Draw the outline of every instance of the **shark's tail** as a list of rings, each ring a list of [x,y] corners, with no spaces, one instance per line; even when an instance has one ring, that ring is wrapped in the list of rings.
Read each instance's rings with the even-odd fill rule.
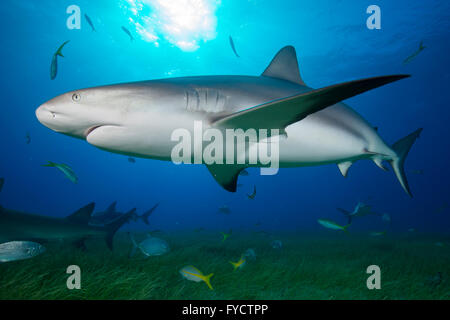
[[[389,162],[393,169],[402,187],[411,198],[412,196],[406,176],[404,169],[404,163],[410,149],[416,140],[420,135],[423,129],[421,128],[396,142],[392,147],[396,154],[396,157],[389,161]]]
[[[134,208],[127,213],[110,224],[105,226],[105,228],[107,233],[105,239],[107,244],[111,251],[112,249],[113,251],[113,238],[116,232],[135,215],[136,209],[137,208]]]
[[[337,210],[344,214],[348,219],[348,224],[351,224],[352,220],[351,212],[350,212],[346,210],[341,208],[337,208]]]
[[[149,217],[153,212],[159,205],[159,203],[157,204],[149,210],[140,216],[140,217],[145,224],[148,225],[149,225],[149,221],[148,219]]]

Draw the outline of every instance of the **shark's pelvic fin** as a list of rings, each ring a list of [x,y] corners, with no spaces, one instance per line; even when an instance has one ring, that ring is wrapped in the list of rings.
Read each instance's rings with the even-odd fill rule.
[[[208,169],[214,178],[222,187],[228,191],[232,192],[236,192],[239,173],[245,168],[245,166],[239,165],[217,164],[207,165]]]
[[[403,138],[395,143],[392,148],[398,156],[390,161],[389,162],[395,172],[396,176],[400,183],[403,188],[411,198],[412,196],[406,176],[404,169],[404,163],[410,149],[416,140],[420,135],[423,129],[421,128]]]
[[[212,124],[217,127],[247,130],[251,128],[256,129],[279,129],[282,134],[285,128],[291,124],[297,122],[314,113],[341,101],[370,90],[410,76],[406,75],[393,75],[370,78],[343,83],[280,99],[263,104],[222,117],[213,119]]]
[[[350,161],[345,161],[347,162],[342,162],[337,164],[339,169],[341,173],[344,177],[347,177],[348,171],[351,166],[354,163]]]
[[[380,168],[385,171],[388,171],[388,169],[383,163],[383,159],[382,159],[379,157],[375,157],[372,159],[376,165]]]
[[[82,224],[88,224],[92,214],[95,207],[95,203],[90,203],[67,217],[67,218],[70,222]]]
[[[272,60],[269,65],[262,74],[262,76],[271,77],[280,79],[296,83],[300,85],[305,85],[301,77],[296,53],[294,46],[286,46],[280,50]]]

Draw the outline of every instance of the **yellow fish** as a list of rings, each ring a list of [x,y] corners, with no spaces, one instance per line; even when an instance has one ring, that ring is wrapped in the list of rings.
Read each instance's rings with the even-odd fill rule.
[[[243,257],[245,256],[241,256],[240,260],[236,262],[229,261],[231,265],[232,264],[234,268],[234,270],[235,270],[243,267],[246,263],[246,259]]]
[[[194,267],[194,266],[190,265],[190,266],[183,267],[180,271],[181,275],[188,280],[196,282],[204,281],[210,289],[211,290],[213,290],[213,287],[211,285],[210,280],[214,273],[205,276],[201,271]]]

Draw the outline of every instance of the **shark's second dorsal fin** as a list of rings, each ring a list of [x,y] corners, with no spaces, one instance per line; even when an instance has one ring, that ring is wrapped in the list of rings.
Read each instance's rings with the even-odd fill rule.
[[[301,85],[305,85],[301,77],[298,64],[295,48],[291,46],[286,46],[279,51],[273,59],[270,64],[265,70],[262,74],[262,76],[271,77],[280,79],[288,81]]]
[[[84,224],[88,224],[94,209],[95,205],[95,203],[90,203],[67,217],[67,218],[70,222]]]

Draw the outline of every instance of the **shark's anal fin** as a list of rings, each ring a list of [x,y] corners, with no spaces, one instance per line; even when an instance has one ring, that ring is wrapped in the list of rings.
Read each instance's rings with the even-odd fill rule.
[[[229,115],[216,118],[211,121],[213,126],[223,128],[230,128],[234,129],[239,128],[245,130],[252,129],[279,129],[281,133],[288,125],[299,121],[311,114],[324,109],[334,104],[367,91],[407,77],[407,75],[395,75],[391,76],[384,76],[348,82],[327,87],[273,101],[247,109]]]
[[[232,192],[236,192],[239,173],[246,167],[242,165],[213,164],[212,165],[207,165],[208,169],[214,178],[222,187],[228,191]]]
[[[73,223],[86,224],[88,224],[91,218],[91,216],[95,207],[95,203],[91,203],[78,210],[66,218],[68,220]]]
[[[354,163],[350,161],[345,161],[347,162],[342,162],[337,164],[339,169],[341,173],[344,177],[347,177],[348,171],[351,166]]]

